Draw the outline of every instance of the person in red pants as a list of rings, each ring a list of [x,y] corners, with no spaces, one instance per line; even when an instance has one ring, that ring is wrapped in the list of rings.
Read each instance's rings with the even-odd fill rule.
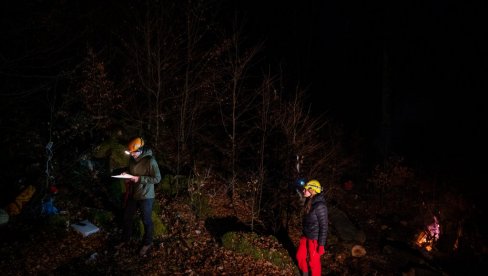
[[[326,242],[328,230],[328,210],[326,204],[325,198],[322,192],[321,184],[316,180],[312,180],[307,182],[303,189],[303,194],[306,199],[304,205],[304,215],[302,225],[302,235],[300,239],[296,255],[298,266],[302,274],[308,276],[309,274],[309,269],[311,272],[311,276],[321,276],[321,265],[320,256],[324,254],[325,250],[324,247]]]

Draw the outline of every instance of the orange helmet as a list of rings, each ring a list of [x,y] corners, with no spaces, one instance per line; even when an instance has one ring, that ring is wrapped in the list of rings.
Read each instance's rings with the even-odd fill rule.
[[[128,143],[128,152],[133,152],[138,150],[142,147],[144,146],[144,141],[141,137],[137,137],[133,139]]]

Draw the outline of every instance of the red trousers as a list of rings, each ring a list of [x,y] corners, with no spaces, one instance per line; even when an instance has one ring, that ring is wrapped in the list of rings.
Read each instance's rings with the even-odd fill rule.
[[[309,239],[303,236],[300,239],[296,255],[297,260],[299,269],[303,272],[308,272],[310,267],[311,272],[311,276],[321,276],[321,267],[320,256],[318,252],[318,241]]]

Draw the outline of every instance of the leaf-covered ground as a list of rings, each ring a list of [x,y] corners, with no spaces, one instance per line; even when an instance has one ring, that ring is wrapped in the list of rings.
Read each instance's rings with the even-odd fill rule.
[[[3,275],[293,275],[295,268],[286,251],[273,237],[262,237],[260,246],[269,250],[282,251],[284,259],[290,260],[288,264],[279,267],[268,261],[261,260],[225,249],[216,237],[206,230],[205,221],[197,219],[189,205],[175,201],[168,201],[160,197],[162,209],[162,220],[169,225],[167,234],[156,239],[153,247],[145,257],[138,256],[140,245],[136,242],[119,249],[115,247],[120,237],[120,230],[116,221],[94,234],[84,237],[69,227],[57,224],[50,218],[39,220],[33,220],[21,215],[12,219],[9,224],[2,227],[0,270]],[[71,205],[69,212],[74,215],[70,215],[71,222],[83,219],[82,212]]]
[[[293,259],[295,250],[300,234],[300,227],[298,221],[292,221],[288,235],[289,245],[272,236],[262,235],[253,241],[253,245],[267,251],[277,252],[283,261],[280,265],[242,253],[227,249],[222,245],[221,238],[225,231],[244,229],[238,226],[239,221],[236,216],[245,220],[246,206],[235,199],[233,205],[225,195],[214,192],[209,198],[210,214],[204,219],[199,219],[187,200],[170,198],[159,196],[161,220],[168,226],[168,232],[156,238],[154,246],[147,256],[141,257],[137,254],[141,245],[136,242],[119,249],[114,246],[119,242],[121,230],[116,219],[104,225],[98,233],[84,237],[65,224],[66,215],[71,223],[87,218],[85,208],[78,203],[73,195],[66,195],[57,201],[58,208],[69,213],[46,218],[35,218],[24,213],[12,218],[8,224],[1,227],[0,268],[2,275],[299,275]],[[335,193],[334,201],[341,201],[353,220],[357,222],[366,233],[367,239],[363,245],[367,251],[366,255],[358,257],[351,256],[351,248],[353,244],[340,241],[331,227],[326,252],[322,258],[323,268],[323,275],[399,275],[402,271],[385,252],[380,235],[382,228],[387,222],[380,223],[379,218],[375,217],[375,204],[353,192]],[[437,275],[450,275],[447,273],[441,274],[440,268]]]

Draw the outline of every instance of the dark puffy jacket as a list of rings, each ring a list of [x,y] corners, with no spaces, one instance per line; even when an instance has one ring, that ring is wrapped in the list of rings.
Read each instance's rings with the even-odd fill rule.
[[[136,159],[130,156],[129,165],[129,173],[136,176],[140,176],[140,179],[138,183],[135,183],[131,186],[134,199],[139,200],[146,199],[155,198],[155,192],[154,185],[159,183],[161,180],[161,176],[159,168],[156,160],[152,155],[152,149],[147,149]]]
[[[328,229],[328,211],[325,199],[322,193],[319,193],[312,198],[312,207],[309,213],[304,215],[302,226],[303,224],[303,234],[308,238],[313,240],[317,240],[319,245],[325,245],[327,237]]]

